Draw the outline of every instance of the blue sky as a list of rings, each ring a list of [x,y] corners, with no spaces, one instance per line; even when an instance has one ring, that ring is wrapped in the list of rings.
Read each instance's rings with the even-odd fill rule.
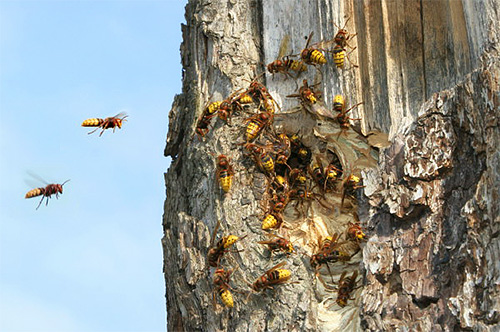
[[[164,331],[166,315],[162,267],[161,226],[165,193],[163,175],[170,163],[163,155],[169,111],[175,94],[181,93],[181,70],[179,50],[185,1],[0,1],[0,322],[0,331]],[[35,211],[40,198],[24,199],[25,193],[36,186],[46,186],[30,176],[31,171],[51,183],[61,183],[70,178],[59,201],[54,198]],[[88,135],[89,128],[79,126],[87,118],[112,116],[123,111],[130,115],[120,131]]]

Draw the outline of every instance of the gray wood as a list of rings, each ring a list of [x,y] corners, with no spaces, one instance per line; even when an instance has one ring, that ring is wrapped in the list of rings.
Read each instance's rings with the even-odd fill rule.
[[[164,267],[169,331],[479,331],[500,331],[500,219],[499,215],[500,179],[499,122],[500,111],[498,39],[500,35],[499,2],[494,0],[476,1],[359,1],[191,0],[186,7],[186,25],[182,26],[183,92],[175,98],[170,114],[165,155],[172,158],[172,164],[165,175],[166,193],[163,222]],[[212,304],[212,269],[208,269],[206,259],[211,233],[219,219],[222,226],[217,238],[227,234],[248,235],[235,247],[244,251],[227,255],[223,265],[229,268],[239,268],[232,277],[232,286],[247,292],[248,284],[281,259],[269,259],[263,246],[255,243],[265,238],[260,226],[262,212],[259,206],[266,179],[242,152],[245,114],[235,117],[231,127],[216,119],[203,142],[193,136],[197,120],[209,101],[222,100],[238,89],[246,89],[250,81],[265,70],[265,65],[277,57],[281,40],[287,33],[290,37],[290,52],[298,54],[305,45],[305,38],[313,31],[313,42],[333,38],[337,30],[332,21],[341,26],[350,17],[347,29],[358,34],[350,43],[356,50],[349,56],[359,68],[348,65],[340,72],[330,60],[319,72],[311,67],[297,80],[267,73],[262,80],[283,111],[297,110],[297,100],[285,96],[294,93],[305,77],[310,83],[320,80],[326,108],[331,108],[334,95],[344,94],[350,105],[363,101],[364,105],[353,110],[351,117],[361,118],[359,131],[366,135],[374,129],[389,133],[391,145],[377,150],[369,147],[366,138],[351,131],[337,140],[338,125],[303,111],[276,118],[277,130],[299,131],[318,154],[325,149],[339,150],[350,171],[362,174],[365,187],[357,205],[346,211],[338,208],[339,196],[332,195],[327,198],[338,207],[330,214],[314,203],[316,231],[309,223],[291,218],[293,211],[288,212],[286,221],[299,227],[289,232],[300,251],[286,260],[295,284],[277,286],[275,291],[248,296],[234,292],[235,307],[231,310]],[[332,264],[332,278],[325,268],[319,272],[334,287],[343,271],[359,271],[358,289],[353,292],[354,299],[344,309],[335,304],[336,292],[325,288],[315,276],[309,262],[317,232],[323,236],[339,231],[354,218],[354,207],[367,231],[368,240],[348,264]],[[230,194],[223,195],[215,179],[215,156],[222,153],[231,158],[236,172]]]

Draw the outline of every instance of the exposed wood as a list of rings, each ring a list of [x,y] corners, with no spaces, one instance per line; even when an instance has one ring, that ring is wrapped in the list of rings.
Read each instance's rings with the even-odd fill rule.
[[[316,0],[305,5],[303,1],[245,0],[192,0],[186,7],[186,25],[182,27],[183,94],[176,96],[170,115],[165,155],[172,157],[172,163],[165,176],[167,195],[165,204],[163,245],[169,331],[355,331],[359,330],[382,331],[450,331],[455,330],[496,331],[500,323],[500,221],[499,130],[500,108],[498,39],[500,35],[500,7],[497,1],[340,1]],[[231,127],[215,119],[203,141],[194,136],[196,123],[209,101],[222,100],[235,91],[248,88],[250,81],[266,70],[264,65],[276,59],[284,35],[290,36],[290,54],[299,54],[312,31],[314,43],[332,37],[348,18],[347,29],[358,35],[348,42],[356,49],[349,55],[356,68],[347,61],[344,70],[337,70],[332,61],[318,70],[311,67],[297,79],[267,73],[261,79],[284,113],[295,113],[275,118],[276,131],[300,132],[315,155],[325,156],[329,150],[337,151],[345,168],[363,176],[363,196],[345,209],[339,209],[341,197],[333,192],[325,198],[336,207],[333,212],[313,202],[310,219],[295,218],[292,206],[285,213],[285,221],[293,226],[289,234],[300,252],[285,259],[294,283],[249,296],[234,292],[235,308],[225,309],[212,303],[212,274],[206,259],[212,231],[220,219],[221,229],[216,238],[229,233],[247,237],[234,246],[242,251],[228,255],[223,261],[227,268],[239,268],[231,277],[231,286],[246,293],[254,279],[280,261],[279,257],[268,258],[265,247],[256,243],[266,238],[261,228],[262,212],[259,203],[266,188],[266,178],[242,152],[245,113],[234,117]],[[303,79],[319,83],[325,107],[331,109],[335,94],[348,96],[348,104],[365,103],[352,111],[352,118],[362,118],[358,132],[369,135],[373,129],[387,132],[392,144],[385,148],[376,135],[367,137],[352,130],[342,133],[336,122],[315,116],[297,107],[297,99],[285,97],[296,92]],[[316,236],[341,232],[357,213],[368,232],[368,240],[348,264],[338,262],[319,272],[326,287],[315,276],[309,261]],[[345,309],[334,303],[338,292],[327,287],[336,287],[342,272],[360,271],[359,285]],[[215,153],[228,155],[236,172],[230,193],[224,195],[215,181]],[[346,247],[353,254],[357,249]]]

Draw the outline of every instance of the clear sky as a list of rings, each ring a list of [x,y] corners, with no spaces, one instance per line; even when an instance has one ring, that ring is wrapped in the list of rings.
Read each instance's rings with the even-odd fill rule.
[[[181,70],[179,50],[185,0],[143,1],[0,1],[0,331],[165,331],[166,310],[161,248],[163,203],[165,198],[163,174],[170,162],[163,157],[168,117],[174,95],[181,92]],[[61,183],[70,178],[61,197],[35,210],[40,198],[23,199],[28,190],[46,185],[31,177],[29,173],[35,173],[50,183]],[[83,120],[95,117],[104,118],[125,111],[130,115],[120,131],[88,135],[89,128],[80,127]]]

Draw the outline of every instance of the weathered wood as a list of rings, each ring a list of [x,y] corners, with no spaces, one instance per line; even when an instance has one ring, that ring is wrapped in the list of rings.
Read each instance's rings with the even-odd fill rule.
[[[497,62],[473,72],[459,85],[434,95],[424,104],[417,122],[410,127],[407,135],[397,136],[391,149],[381,156],[380,168],[367,174],[365,191],[372,206],[369,228],[373,229],[373,235],[365,248],[364,259],[367,270],[367,283],[363,291],[364,317],[369,330],[391,330],[405,327],[411,330],[495,330],[499,325],[498,287],[493,280],[499,276],[498,251],[500,220],[495,212],[499,188],[493,179],[498,177],[498,167],[490,163],[498,153],[498,127],[499,103],[498,82],[500,67]]]
[[[169,331],[327,331],[360,330],[443,331],[460,330],[493,331],[499,328],[500,312],[499,170],[500,110],[498,46],[500,5],[495,1],[348,1],[320,0],[306,4],[302,1],[246,0],[194,0],[188,2],[181,49],[183,69],[183,94],[176,97],[170,115],[165,155],[172,157],[172,163],[165,176],[167,195],[165,204],[163,245]],[[313,31],[313,43],[333,37],[338,29],[351,16],[346,28],[358,35],[348,42],[357,49],[349,56],[359,69],[348,65],[340,72],[331,62],[316,71],[312,66],[296,80],[266,73],[262,80],[285,113],[297,105],[297,100],[285,96],[295,93],[304,77],[311,83],[319,81],[325,106],[331,108],[333,95],[346,95],[350,105],[363,101],[363,105],[352,112],[352,118],[362,117],[361,129],[365,134],[376,129],[390,133],[391,147],[381,149],[377,168],[369,169],[377,160],[377,153],[367,145],[366,139],[352,131],[341,137],[337,124],[302,111],[275,119],[277,130],[299,131],[318,155],[329,149],[340,152],[342,161],[353,172],[363,172],[364,196],[360,197],[358,213],[368,230],[369,240],[347,266],[337,263],[332,266],[332,278],[326,268],[319,271],[324,280],[334,279],[333,287],[343,271],[360,271],[362,287],[353,292],[354,299],[344,309],[335,304],[336,292],[325,288],[314,275],[309,263],[316,232],[324,236],[341,229],[355,217],[353,211],[338,208],[331,214],[314,202],[314,222],[293,220],[293,208],[285,215],[286,221],[298,227],[289,233],[301,252],[287,259],[294,280],[301,283],[279,286],[274,293],[247,295],[235,294],[235,307],[230,310],[212,306],[211,274],[206,259],[211,233],[219,219],[223,234],[248,235],[236,247],[245,251],[226,256],[224,263],[229,268],[239,268],[232,277],[234,287],[241,289],[280,260],[266,258],[265,248],[255,242],[263,239],[259,216],[259,201],[265,188],[265,177],[241,152],[245,115],[236,116],[231,127],[215,119],[203,142],[193,135],[197,120],[209,101],[222,100],[234,91],[247,88],[250,81],[265,70],[264,65],[276,59],[283,36],[290,35],[290,52],[296,54],[305,46],[307,36]],[[223,153],[232,159],[236,173],[231,193],[223,195],[215,180],[215,155]],[[327,199],[340,206],[339,197],[331,194]]]

